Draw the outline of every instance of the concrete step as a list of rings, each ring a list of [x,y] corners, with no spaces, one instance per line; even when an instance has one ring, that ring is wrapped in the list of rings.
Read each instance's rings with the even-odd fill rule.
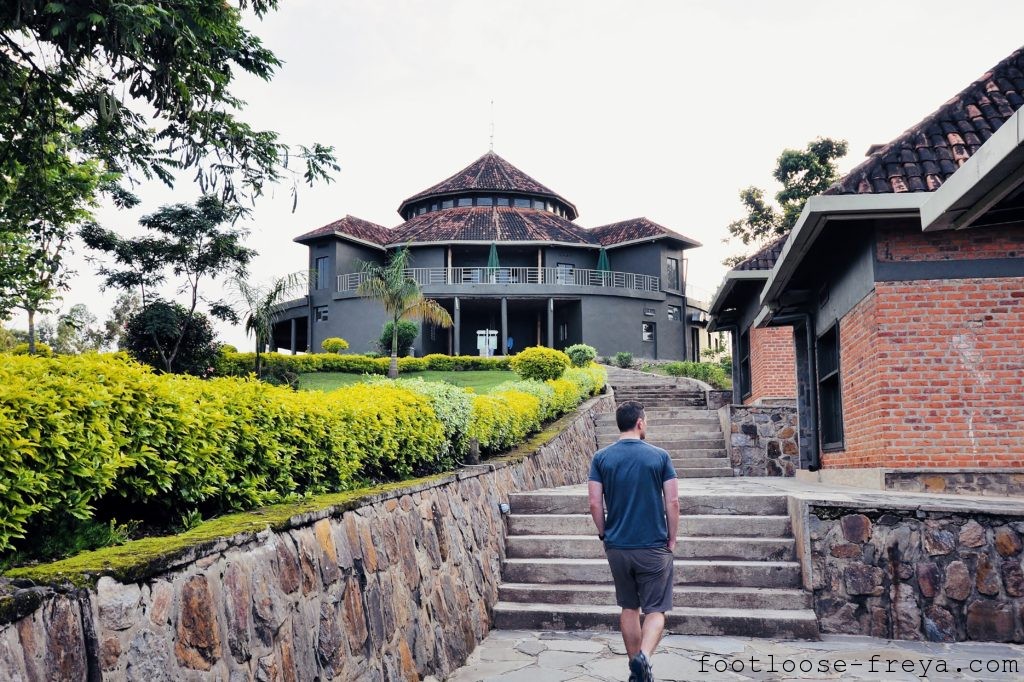
[[[679,537],[674,554],[678,559],[715,559],[757,561],[791,561],[795,559],[795,541],[791,538],[733,537]],[[605,558],[604,544],[594,534],[584,535],[512,535],[507,538],[508,558]]]
[[[791,535],[790,518],[783,515],[746,515],[710,516],[693,515],[680,517],[679,538],[717,536],[748,537],[787,537]],[[510,535],[589,535],[596,532],[589,514],[513,514],[508,517]]]
[[[792,534],[791,522],[788,515],[689,515],[680,517],[678,533],[680,537],[691,536],[695,537],[718,536],[743,536],[786,537]]]
[[[671,424],[686,420],[707,421],[713,420],[718,421],[716,412],[698,408],[652,408],[645,410],[649,424]],[[595,423],[602,425],[616,425],[614,412],[600,414],[595,417]]]
[[[677,478],[708,478],[733,477],[734,474],[732,469],[728,467],[702,468],[696,468],[676,467]]]
[[[670,457],[674,460],[683,460],[697,458],[727,458],[727,451],[724,449],[688,449],[686,450],[678,450],[674,452],[670,452]]]
[[[819,639],[817,621],[813,611],[805,610],[731,609],[721,608],[679,608],[667,613],[666,631],[674,634],[697,635],[717,635],[803,639]],[[499,629],[564,630],[613,629],[618,627],[620,608],[613,606],[552,605],[500,602],[494,608],[494,626]]]
[[[692,449],[725,449],[725,442],[723,438],[719,436],[718,438],[698,439],[690,439],[686,440],[676,439],[650,439],[650,443],[667,451],[671,454],[675,451],[682,451]],[[606,447],[614,443],[619,439],[615,438],[604,437],[597,440],[598,449]]]
[[[730,461],[724,457],[701,458],[699,457],[673,457],[672,460],[673,465],[677,470],[681,468],[719,468],[723,467],[731,469]]]
[[[737,496],[717,495],[696,495],[687,493],[679,495],[681,515],[781,515],[789,513],[785,495],[741,495]],[[589,504],[585,488],[570,491],[560,490],[510,494],[509,501],[513,514],[572,514],[589,515]]]
[[[649,426],[647,430],[647,439],[651,441],[675,439],[715,438],[724,436],[718,424],[715,422],[706,424],[696,424],[688,426]],[[600,439],[618,439],[621,433],[617,427],[598,426],[595,432]]]
[[[676,585],[673,589],[673,606],[696,608],[730,608],[795,610],[812,608],[812,594],[802,589],[719,586],[698,586]],[[565,605],[586,605],[607,606],[616,605],[614,585],[569,584],[502,583],[499,587],[499,601],[506,602]]]
[[[796,588],[800,586],[800,565],[794,561],[677,560],[675,561],[674,584]],[[606,558],[588,559],[561,558],[507,558],[503,568],[503,580],[508,582],[531,583],[611,583],[612,577]]]

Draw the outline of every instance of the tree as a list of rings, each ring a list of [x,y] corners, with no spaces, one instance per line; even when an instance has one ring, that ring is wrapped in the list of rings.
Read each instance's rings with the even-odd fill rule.
[[[804,150],[785,149],[778,158],[773,176],[783,187],[775,196],[778,207],[766,200],[764,190],[751,186],[741,190],[739,196],[746,212],[746,217],[728,224],[729,236],[722,240],[727,243],[733,238],[738,239],[745,245],[753,244],[758,247],[789,232],[798,219],[808,198],[822,193],[840,178],[836,161],[846,155],[848,148],[847,141],[828,138],[817,138],[809,143]],[[723,263],[732,267],[747,257],[742,255],[726,259]]]
[[[175,172],[193,173],[204,192],[218,192],[223,201],[233,203],[262,194],[265,187],[291,175],[294,202],[300,179],[311,184],[338,170],[332,148],[317,144],[290,149],[273,131],[255,129],[236,116],[245,104],[231,92],[239,73],[269,81],[281,62],[244,24],[250,11],[257,19],[278,8],[278,0],[241,0],[218,2],[126,2],[11,0],[0,4],[0,207],[15,193],[6,179],[19,167],[46,168],[46,143],[65,119],[83,131],[76,148],[83,157],[98,160],[111,174],[104,188],[119,202],[132,200],[124,182],[156,178],[172,186]],[[289,167],[295,158],[304,163],[301,172]]]
[[[45,159],[40,166],[15,166],[4,184],[16,190],[0,207],[0,315],[5,315],[13,308],[20,308],[27,313],[29,354],[34,354],[36,340],[35,315],[49,310],[61,291],[66,288],[70,273],[63,265],[70,241],[79,225],[91,223],[97,189],[108,177],[95,161],[76,161],[71,147],[76,131],[66,127],[61,134],[51,135],[46,142]]]
[[[96,325],[97,319],[83,303],[72,306],[68,313],[59,318],[56,328],[56,336],[53,346],[54,352],[61,354],[80,354],[84,352],[101,350],[104,344],[104,334]]]
[[[82,229],[81,235],[87,246],[113,257],[115,266],[100,265],[98,271],[107,286],[129,291],[138,287],[144,309],[149,305],[155,288],[166,282],[169,273],[179,279],[178,292],[187,295],[186,315],[176,317],[183,325],[176,335],[167,335],[165,326],[152,340],[162,359],[163,368],[171,372],[182,343],[186,337],[200,301],[207,305],[211,315],[220,319],[236,321],[236,317],[230,305],[222,301],[207,299],[201,293],[201,287],[214,282],[223,275],[242,277],[255,252],[241,244],[249,232],[232,226],[242,214],[242,209],[225,203],[217,196],[204,195],[194,205],[180,204],[165,206],[140,220],[139,224],[156,234],[133,238],[122,238],[116,233],[93,224]]]
[[[207,377],[215,363],[218,349],[209,319],[201,313],[191,311],[177,303],[157,300],[151,302],[129,319],[122,341],[123,348],[139,361],[170,373],[182,373]],[[168,357],[166,349],[173,344],[177,344],[177,351],[173,357]]]
[[[388,376],[396,379],[398,375],[398,344],[399,320],[421,320],[447,328],[453,324],[449,313],[434,300],[424,298],[416,281],[406,273],[411,261],[411,256],[408,248],[402,248],[391,255],[386,265],[366,262],[361,264],[363,279],[357,289],[358,295],[380,301],[392,322],[391,362]]]
[[[243,321],[247,335],[254,334],[256,343],[255,354],[255,370],[257,377],[262,376],[262,351],[270,341],[274,323],[279,319],[281,312],[280,304],[301,293],[305,293],[308,287],[308,277],[306,273],[295,273],[271,280],[268,284],[260,285],[249,282],[242,277],[237,276],[229,280],[229,288],[235,292],[239,305],[244,308]]]
[[[109,348],[118,347],[128,321],[140,308],[140,299],[132,293],[122,292],[117,298],[111,309],[110,314],[103,326],[103,348]]]

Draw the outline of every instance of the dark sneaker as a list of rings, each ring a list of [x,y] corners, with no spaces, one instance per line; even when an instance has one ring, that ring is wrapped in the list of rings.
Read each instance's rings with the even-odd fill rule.
[[[632,674],[630,679],[636,678],[640,682],[655,682],[651,662],[644,652],[641,652],[629,662],[629,667]]]

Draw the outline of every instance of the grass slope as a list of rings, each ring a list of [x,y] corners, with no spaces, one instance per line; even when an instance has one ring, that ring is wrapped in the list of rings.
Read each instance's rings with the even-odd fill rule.
[[[429,371],[402,373],[400,378],[421,378],[427,381],[441,381],[465,388],[472,388],[478,393],[486,393],[498,384],[519,378],[514,372],[486,370],[480,371]],[[302,373],[299,377],[299,388],[305,390],[316,390],[327,391],[363,381],[365,375],[335,372]]]

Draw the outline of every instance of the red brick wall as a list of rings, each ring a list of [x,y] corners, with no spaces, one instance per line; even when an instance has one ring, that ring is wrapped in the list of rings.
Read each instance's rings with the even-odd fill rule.
[[[751,395],[743,403],[750,404],[761,398],[795,398],[797,394],[793,333],[791,327],[774,327],[772,328],[755,328],[750,331]]]
[[[1019,224],[991,227],[972,228],[960,231],[944,231],[923,233],[918,224],[880,226],[877,232],[877,256],[880,261],[916,261],[965,260],[1016,257],[1024,256],[1024,243],[1021,236],[1023,226]]]
[[[840,332],[845,451],[821,454],[824,467],[1024,467],[1024,278],[993,278],[876,283],[875,290],[840,321]]]

